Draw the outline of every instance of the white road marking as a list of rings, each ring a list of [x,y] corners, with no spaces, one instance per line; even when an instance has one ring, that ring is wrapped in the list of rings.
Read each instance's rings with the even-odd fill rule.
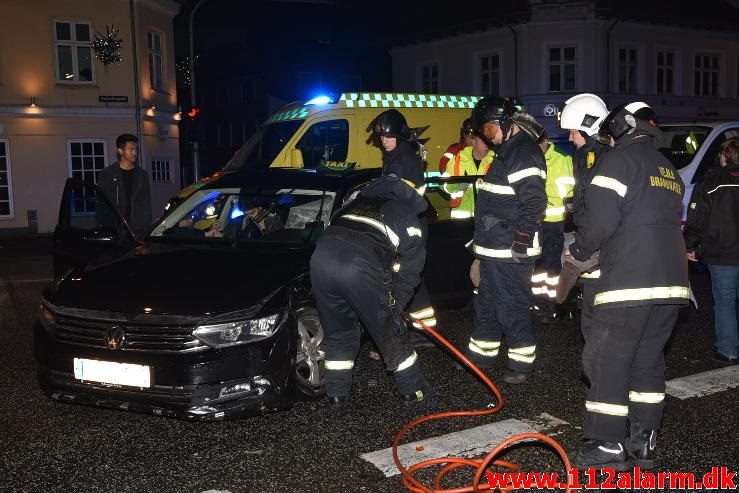
[[[402,464],[408,466],[431,458],[452,457],[476,457],[488,453],[497,445],[509,437],[523,433],[536,432],[534,428],[524,422],[514,419],[506,420],[419,441],[405,444],[398,447],[398,455]],[[388,477],[399,474],[392,457],[392,448],[387,448],[378,451],[362,454],[361,458],[371,463]]]
[[[718,369],[708,371],[671,380],[666,383],[666,393],[683,400],[688,398],[705,396],[739,386],[739,364]]]

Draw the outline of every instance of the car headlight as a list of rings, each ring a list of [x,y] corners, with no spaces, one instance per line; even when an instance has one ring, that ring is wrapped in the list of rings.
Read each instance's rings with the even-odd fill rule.
[[[193,335],[202,342],[207,345],[214,348],[222,348],[252,342],[272,336],[282,324],[284,317],[284,312],[254,319],[237,321],[206,325],[201,325],[194,330]]]

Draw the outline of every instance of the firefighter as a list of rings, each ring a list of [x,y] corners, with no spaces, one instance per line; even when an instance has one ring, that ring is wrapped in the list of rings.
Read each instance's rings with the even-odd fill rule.
[[[465,354],[481,368],[493,368],[504,336],[508,349],[507,369],[502,379],[509,384],[523,383],[532,371],[536,353],[535,337],[529,307],[529,288],[534,262],[541,255],[540,236],[540,220],[546,208],[546,194],[545,190],[546,166],[543,154],[532,138],[513,121],[514,108],[508,99],[489,95],[478,102],[472,112],[473,125],[476,131],[497,154],[484,179],[478,185],[478,199],[475,216],[475,228],[472,250],[475,260],[471,269],[471,278],[478,268],[480,279],[475,304],[475,326]]]
[[[424,163],[418,154],[419,145],[414,136],[414,129],[409,127],[405,118],[398,110],[390,109],[379,114],[368,126],[367,131],[371,131],[382,151],[383,167],[383,175],[394,174],[402,179],[421,184],[424,182]],[[414,321],[413,327],[422,331],[422,327],[418,320],[430,327],[436,327],[435,312],[431,303],[430,296],[425,283],[422,279],[411,301],[409,308],[409,314]],[[428,339],[419,333],[413,332],[410,339],[418,346],[427,345],[434,345]],[[421,217],[421,224],[424,236],[426,237],[428,227],[426,217]]]
[[[687,265],[680,221],[684,186],[674,166],[657,151],[650,136],[637,121],[636,112],[645,105],[634,103],[616,107],[602,122],[601,127],[611,138],[614,148],[603,156],[585,194],[584,208],[575,239],[568,252],[575,260],[584,261],[599,248],[601,275],[595,287],[592,325],[586,335],[582,358],[583,370],[590,383],[585,406],[584,445],[570,456],[575,467],[611,467],[617,470],[629,470],[632,460],[643,469],[653,467],[656,437],[665,405],[664,347],[673,330],[680,306],[687,304],[689,297]],[[630,436],[626,439],[627,419],[630,423]]]
[[[463,149],[454,156],[453,164],[446,169],[442,176],[446,177],[455,176],[481,176],[486,174],[495,155],[482,138],[473,133],[471,145]],[[473,216],[475,199],[473,189],[466,183],[445,183],[442,188],[450,197],[449,202],[452,218],[459,219],[469,218]]]
[[[599,134],[600,124],[609,112],[603,100],[594,94],[582,93],[567,100],[560,116],[560,127],[569,132],[569,141],[575,145],[576,150],[573,156],[573,174],[576,181],[572,201],[565,206],[573,211],[572,218],[576,229],[585,210],[584,197],[593,175],[597,171],[601,158],[610,148],[606,140]],[[558,293],[557,302],[562,303],[571,289],[579,279],[581,281],[583,298],[580,315],[581,331],[585,334],[589,329],[591,322],[594,291],[594,284],[600,274],[597,262],[597,252],[591,261],[576,265],[571,261],[565,261],[556,286]],[[565,230],[569,229],[565,224]]]
[[[323,232],[311,259],[310,270],[313,291],[324,332],[326,389],[332,409],[342,409],[350,392],[353,366],[360,346],[360,330],[358,322],[362,323],[379,349],[387,369],[393,373],[398,392],[405,403],[422,401],[430,389],[422,374],[416,352],[409,341],[402,313],[408,304],[418,283],[425,260],[425,238],[417,215],[427,208],[426,201],[415,187],[422,183],[413,183],[390,174],[371,183],[333,217],[329,227]]]
[[[460,128],[460,140],[450,145],[440,159],[439,168],[440,173],[445,173],[449,163],[453,161],[456,155],[465,148],[471,146],[474,132],[471,119],[467,118],[463,122]]]
[[[566,214],[565,202],[570,201],[573,195],[574,180],[572,158],[563,152],[555,145],[548,140],[548,134],[544,129],[537,142],[544,153],[547,170],[546,184],[547,204],[543,221],[542,242],[542,256],[535,269],[532,279],[532,292],[537,299],[538,313],[541,322],[547,324],[558,320],[558,313],[555,309],[554,302],[556,295],[556,287],[562,266],[562,255],[564,248],[564,226]]]

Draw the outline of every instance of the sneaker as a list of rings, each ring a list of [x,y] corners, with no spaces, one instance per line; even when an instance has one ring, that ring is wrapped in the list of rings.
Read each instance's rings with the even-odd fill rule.
[[[737,364],[737,357],[732,357],[726,356],[718,351],[719,350],[714,350],[713,359],[715,361],[728,366]]]
[[[530,373],[521,373],[510,370],[507,370],[503,375],[502,379],[505,383],[512,384],[519,384],[524,383],[527,379]]]
[[[616,471],[627,471],[633,467],[627,455],[626,449],[622,443],[618,442],[610,442],[599,440],[589,440],[577,451],[573,452],[568,455],[570,459],[572,467],[579,468],[588,468],[592,467],[597,469],[606,468],[611,468]]]
[[[631,423],[631,428],[630,435],[627,439],[626,446],[628,454],[637,466],[643,469],[652,469],[654,466],[654,459],[656,444],[656,430],[646,429],[636,424]]]

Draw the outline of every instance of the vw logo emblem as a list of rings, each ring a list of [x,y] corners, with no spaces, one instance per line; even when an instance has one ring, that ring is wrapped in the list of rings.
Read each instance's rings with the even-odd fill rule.
[[[122,327],[118,326],[111,326],[106,332],[106,345],[108,349],[112,350],[116,350],[121,349],[124,345],[126,341],[126,336],[125,332]]]

